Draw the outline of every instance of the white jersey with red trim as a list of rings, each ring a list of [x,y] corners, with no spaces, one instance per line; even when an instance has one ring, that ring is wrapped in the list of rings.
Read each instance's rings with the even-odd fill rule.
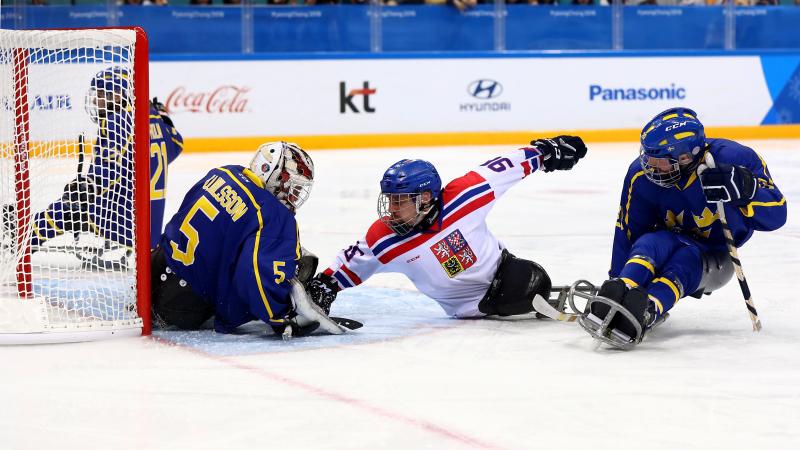
[[[503,246],[487,227],[486,217],[498,198],[512,186],[539,168],[541,163],[541,154],[535,147],[525,147],[488,161],[469,173],[450,182],[441,192],[442,207],[438,222],[426,230],[414,230],[405,236],[397,236],[381,219],[373,223],[365,237],[338,254],[334,262],[324,273],[334,278],[342,289],[356,286],[377,272],[397,272],[405,274],[419,291],[437,301],[448,315],[456,317],[477,317],[485,315],[478,310],[478,304],[487,292],[498,266]]]

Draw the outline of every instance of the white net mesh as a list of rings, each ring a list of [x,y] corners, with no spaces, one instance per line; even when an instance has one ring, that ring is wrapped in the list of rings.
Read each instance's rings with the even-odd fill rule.
[[[70,331],[115,330],[142,327],[136,309],[136,255],[134,195],[134,59],[136,36],[133,30],[0,31],[0,208],[0,341],[3,333],[32,333]]]

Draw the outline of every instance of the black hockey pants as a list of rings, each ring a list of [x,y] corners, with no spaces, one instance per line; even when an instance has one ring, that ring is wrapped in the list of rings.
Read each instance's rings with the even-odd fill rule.
[[[501,253],[501,260],[490,287],[478,306],[480,312],[489,315],[507,316],[530,313],[534,311],[532,299],[538,293],[548,300],[551,289],[551,281],[545,270],[538,263],[518,258],[505,249]]]
[[[159,326],[172,325],[184,330],[198,329],[210,318],[214,315],[214,309],[212,305],[194,292],[187,282],[181,279],[168,267],[163,249],[159,247],[151,253],[151,298],[153,323]]]

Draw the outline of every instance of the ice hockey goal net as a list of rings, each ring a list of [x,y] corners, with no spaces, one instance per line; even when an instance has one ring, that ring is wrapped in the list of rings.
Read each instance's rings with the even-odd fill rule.
[[[0,343],[74,342],[149,333],[149,211],[148,60],[146,35],[140,28],[110,29],[0,30],[0,226]]]

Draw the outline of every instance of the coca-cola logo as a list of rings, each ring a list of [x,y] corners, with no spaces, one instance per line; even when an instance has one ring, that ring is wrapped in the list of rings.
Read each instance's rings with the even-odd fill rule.
[[[169,113],[183,112],[216,114],[220,113],[227,114],[243,113],[248,112],[248,94],[251,88],[242,86],[224,85],[209,91],[191,91],[181,85],[169,93],[165,105]]]

